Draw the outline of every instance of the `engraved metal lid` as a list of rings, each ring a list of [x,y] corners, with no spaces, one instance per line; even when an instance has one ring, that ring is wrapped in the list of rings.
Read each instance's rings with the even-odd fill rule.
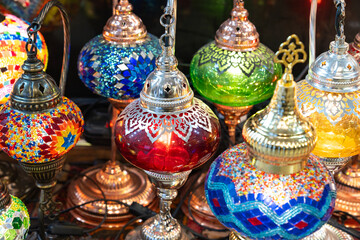
[[[185,110],[193,105],[193,98],[194,94],[185,75],[177,68],[178,63],[173,51],[174,45],[174,33],[175,21],[172,8],[166,8],[164,16],[168,17],[167,22],[163,22],[165,18],[161,17],[161,23],[165,28],[165,33],[160,38],[160,44],[162,47],[162,52],[156,61],[156,68],[147,78],[143,89],[140,94],[140,102],[141,106],[155,112],[167,113]]]
[[[332,92],[342,93],[356,91],[360,89],[360,67],[355,58],[348,53],[349,46],[345,41],[344,29],[345,9],[345,0],[336,0],[334,2],[337,8],[336,21],[335,26],[337,33],[334,41],[330,43],[330,50],[320,55],[310,67],[306,80],[314,87],[320,90]]]
[[[60,102],[62,98],[60,90],[51,76],[47,74],[43,71],[44,67],[43,63],[33,55],[28,55],[28,59],[24,63],[22,67],[24,72],[20,78],[15,82],[10,98],[11,107],[20,111],[29,112],[38,112],[53,108]]]
[[[231,17],[222,24],[219,28],[216,33],[215,39],[216,45],[220,48],[233,51],[242,51],[242,52],[255,50],[259,45],[259,35],[257,31],[255,26],[248,20],[248,11],[244,8],[244,4],[243,0],[234,0],[234,6],[231,12]]]
[[[119,0],[118,4],[116,5],[114,13],[112,17],[110,17],[105,26],[103,31],[103,35],[106,40],[118,43],[127,43],[125,44],[134,43],[139,43],[145,40],[147,35],[147,31],[145,26],[140,18],[132,12],[133,6],[126,0]]]
[[[8,206],[9,206],[11,202],[11,198],[7,188],[5,184],[4,185],[2,181],[0,181],[0,211],[4,209]]]
[[[302,170],[306,163],[309,155],[315,146],[316,138],[315,130],[311,123],[304,119],[301,115],[297,107],[296,100],[296,84],[293,79],[292,70],[293,66],[298,63],[304,63],[306,59],[306,54],[303,43],[301,43],[296,35],[291,35],[280,47],[277,53],[274,62],[281,63],[285,66],[285,72],[282,77],[278,82],[273,96],[269,105],[264,110],[260,111],[248,119],[245,124],[243,130],[243,134],[244,140],[248,148],[250,160],[257,169],[275,174],[291,174]]]

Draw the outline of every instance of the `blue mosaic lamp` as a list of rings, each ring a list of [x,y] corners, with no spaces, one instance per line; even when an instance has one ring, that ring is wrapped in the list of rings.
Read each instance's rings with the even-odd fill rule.
[[[131,102],[139,97],[147,76],[156,68],[155,61],[162,51],[158,38],[148,33],[141,19],[132,12],[132,5],[126,0],[120,0],[115,7],[113,16],[108,20],[103,30],[103,34],[97,36],[88,42],[81,51],[78,61],[78,72],[81,80],[91,91],[101,96],[108,98],[113,107],[113,115],[111,127],[113,127],[118,114]],[[113,199],[130,204],[134,201],[142,205],[147,206],[154,203],[155,191],[144,172],[136,168],[128,168],[116,161],[116,145],[114,141],[114,132],[112,128],[111,147],[111,160],[104,165],[99,165],[85,171],[90,178],[78,178],[69,185],[68,206],[75,206],[89,201],[104,198],[90,179],[94,179],[100,186],[108,199]],[[103,219],[105,208],[103,202],[94,202],[71,212],[76,219],[96,227]],[[133,217],[126,206],[117,202],[108,202],[108,217],[102,226],[110,228],[120,228]]]
[[[269,105],[263,110],[249,118],[245,124],[243,130],[244,143],[233,147],[227,150],[216,159],[211,166],[205,184],[205,191],[208,202],[214,214],[222,224],[232,230],[232,239],[299,239],[304,238],[321,228],[330,217],[335,205],[336,192],[333,178],[331,174],[323,163],[316,157],[310,154],[315,145],[317,139],[314,127],[301,116],[296,105],[296,84],[293,79],[292,68],[296,63],[305,61],[306,53],[302,44],[296,35],[292,35],[281,45],[279,50],[276,54],[275,62],[282,63],[286,66],[284,74],[277,84],[274,95]]]
[[[158,38],[147,32],[146,28],[141,19],[132,12],[132,5],[126,0],[120,0],[115,9],[114,15],[110,18],[104,28],[103,34],[97,36],[88,42],[83,48],[80,53],[78,61],[78,70],[80,78],[87,87],[95,93],[104,97],[118,100],[122,100],[138,98],[147,77],[155,68],[155,61],[158,55],[161,53],[161,49]]]

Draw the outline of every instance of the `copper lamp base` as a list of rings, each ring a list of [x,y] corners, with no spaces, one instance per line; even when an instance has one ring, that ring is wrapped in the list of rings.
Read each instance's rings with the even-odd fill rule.
[[[311,235],[307,237],[303,238],[303,240],[353,240],[353,238],[349,235],[334,227],[328,224],[325,224],[321,229]],[[240,234],[233,232],[232,231],[229,237],[229,240],[248,240],[249,238],[241,236]]]
[[[351,164],[349,164],[342,170],[335,175],[335,179],[337,183],[337,196],[335,209],[342,211],[347,212],[355,216],[360,216],[360,190],[359,192],[360,186],[360,164],[357,157],[353,157]]]
[[[227,125],[228,129],[229,136],[231,141],[235,144],[236,139],[235,137],[236,131],[236,127],[241,121],[241,117],[246,115],[252,108],[254,106],[237,107],[227,106],[214,103],[214,104],[217,109],[225,118],[225,124]]]
[[[82,172],[88,176],[79,178],[72,182],[68,189],[67,203],[67,207],[71,207],[86,202],[98,199],[103,199],[103,195],[97,186],[89,178],[93,179],[101,188],[108,200],[117,200],[130,205],[134,201],[142,205],[151,207],[156,206],[158,202],[154,201],[155,195],[154,189],[144,172],[138,169],[125,167],[116,162],[108,161],[105,165],[92,167]],[[77,220],[96,227],[103,219],[105,211],[105,206],[104,202],[100,201],[83,206],[70,212]],[[129,212],[128,208],[120,203],[109,201],[107,205],[107,218],[102,227],[107,228],[119,228],[125,225],[127,221],[134,217]]]
[[[185,186],[183,192],[186,192],[187,189],[191,187],[198,186],[191,196],[190,203],[189,202],[189,196],[186,198],[184,203],[181,207],[184,214],[189,218],[200,224],[202,226],[218,230],[224,230],[226,229],[217,219],[213,214],[207,202],[205,195],[205,188],[204,184],[206,176],[206,173],[202,173],[198,179],[193,183],[189,181]],[[191,215],[189,209],[189,205],[191,210]]]

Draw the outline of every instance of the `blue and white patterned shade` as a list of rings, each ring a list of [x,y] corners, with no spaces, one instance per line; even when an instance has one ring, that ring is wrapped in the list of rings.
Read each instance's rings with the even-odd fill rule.
[[[155,68],[155,63],[156,59],[161,52],[161,49],[158,38],[148,33],[147,38],[144,42],[137,44],[132,44],[126,45],[113,43],[107,40],[101,35],[96,36],[85,45],[81,51],[78,61],[78,69],[80,78],[87,87],[92,91],[97,94],[107,98],[111,98],[119,100],[138,98],[147,77]]]
[[[301,239],[311,234],[320,228],[330,217],[335,205],[336,192],[333,178],[327,168],[313,155],[309,158],[304,169],[299,172],[288,175],[282,175],[267,173],[256,169],[247,158],[248,151],[243,143],[227,150],[212,163],[205,184],[205,194],[213,213],[222,224],[232,230],[252,239]]]

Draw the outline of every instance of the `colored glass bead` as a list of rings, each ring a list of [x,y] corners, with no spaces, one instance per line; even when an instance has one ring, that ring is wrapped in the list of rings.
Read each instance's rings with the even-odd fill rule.
[[[304,169],[299,172],[288,175],[282,175],[267,173],[256,169],[248,158],[248,151],[243,143],[227,150],[212,163],[205,184],[205,193],[209,204],[214,214],[223,225],[243,235],[258,239],[299,239],[305,237],[319,229],[330,217],[335,205],[336,192],[334,188],[334,181],[326,166],[313,155],[309,158]]]
[[[27,56],[25,46],[28,39],[27,30],[29,26],[26,22],[10,14],[4,14],[5,18],[0,24],[0,105],[8,100],[14,84],[16,80],[20,77],[23,72],[21,68],[22,63],[26,60]],[[44,38],[40,32],[37,37],[37,47],[38,49],[37,56],[46,66],[48,61],[48,50]]]
[[[87,87],[96,94],[109,98],[120,99],[127,99],[138,98],[147,76],[155,69],[155,62],[156,58],[161,52],[159,41],[156,37],[148,33],[147,39],[141,44],[136,43],[128,45],[118,44],[105,40],[102,35],[98,35],[87,43],[83,48],[79,56],[78,65],[78,69],[80,78]]]
[[[4,152],[13,158],[21,162],[34,163],[41,163],[51,161],[57,159],[71,150],[79,139],[83,129],[84,120],[81,111],[72,101],[63,96],[62,101],[58,106],[44,113],[25,114],[13,109],[9,107],[10,101],[0,106],[0,130],[1,134],[0,141],[0,146]]]
[[[264,45],[260,43],[259,47],[253,51],[242,52],[225,50],[216,46],[215,42],[211,42],[203,47],[196,53],[191,62],[190,73],[194,88],[204,97],[208,100],[215,103],[228,106],[250,106],[264,101],[272,96],[276,85],[276,80],[280,78],[282,73],[281,65],[277,64],[273,62],[274,53]]]

